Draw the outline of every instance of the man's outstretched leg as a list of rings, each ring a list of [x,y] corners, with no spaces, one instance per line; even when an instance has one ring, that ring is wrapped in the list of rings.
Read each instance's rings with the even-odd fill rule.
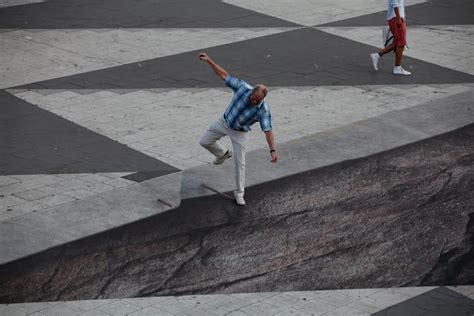
[[[226,149],[220,144],[217,141],[224,136],[227,136],[226,131],[221,118],[212,124],[209,128],[201,138],[199,142],[201,146],[205,148],[213,154],[217,158],[214,160],[214,164],[220,164],[224,162],[228,158],[232,157],[232,151]]]
[[[234,151],[235,173],[236,189],[234,192],[234,196],[238,205],[244,206],[245,204],[244,196],[245,192],[245,174],[246,166],[245,161],[246,149],[247,133],[243,132],[233,131],[230,135]]]

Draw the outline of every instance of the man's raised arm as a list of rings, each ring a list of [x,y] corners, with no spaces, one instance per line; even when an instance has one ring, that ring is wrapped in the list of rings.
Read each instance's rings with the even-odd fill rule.
[[[205,53],[200,53],[199,55],[199,59],[203,61],[205,61],[211,66],[214,71],[224,82],[228,75],[227,71],[217,64]]]

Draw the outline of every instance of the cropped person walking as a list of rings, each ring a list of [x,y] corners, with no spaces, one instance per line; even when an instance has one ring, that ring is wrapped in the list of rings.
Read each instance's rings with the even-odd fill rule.
[[[395,51],[395,66],[393,70],[393,75],[410,75],[412,73],[402,68],[401,64],[402,64],[403,53],[406,45],[406,36],[407,28],[405,18],[405,9],[404,0],[388,0],[388,5],[387,18],[388,24],[393,35],[393,43],[382,49],[378,53],[374,53],[370,55],[374,69],[378,71],[378,62],[381,57],[391,51]]]

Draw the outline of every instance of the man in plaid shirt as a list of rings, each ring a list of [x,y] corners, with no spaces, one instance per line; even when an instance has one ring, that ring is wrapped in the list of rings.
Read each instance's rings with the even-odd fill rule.
[[[199,54],[200,60],[207,62],[218,76],[234,91],[233,97],[223,116],[222,116],[211,125],[202,137],[199,144],[210,151],[216,158],[213,163],[217,165],[222,163],[234,154],[236,186],[234,193],[235,200],[238,205],[245,205],[244,195],[245,191],[245,162],[246,144],[251,125],[258,122],[266,137],[270,152],[272,163],[276,163],[278,159],[275,149],[274,138],[272,131],[271,116],[270,108],[264,99],[267,94],[267,87],[261,84],[257,84],[254,88],[244,81],[230,76],[222,67],[217,64],[205,53]],[[216,141],[225,136],[229,136],[231,140],[234,152],[226,149]]]

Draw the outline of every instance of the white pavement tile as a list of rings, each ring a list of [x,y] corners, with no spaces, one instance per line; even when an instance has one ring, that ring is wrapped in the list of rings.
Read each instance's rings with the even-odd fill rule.
[[[167,311],[167,312],[176,314],[186,312],[194,308],[197,304],[193,302],[186,300],[180,300],[174,297],[167,300],[166,300],[154,305],[153,306],[161,310]]]
[[[20,180],[12,177],[6,176],[0,176],[0,187],[3,186],[11,184],[20,182]]]
[[[146,315],[153,316],[174,316],[175,314],[164,311],[150,306],[151,307],[146,307],[137,311],[128,314],[126,315],[135,316],[142,316],[140,315],[148,316]]]
[[[9,207],[15,206],[21,204],[28,202],[29,201],[22,198],[11,195],[7,195],[7,196],[0,197],[0,206]]]
[[[370,313],[357,310],[352,307],[349,307],[345,306],[343,307],[342,307],[330,312],[322,314],[322,315],[327,316],[369,316],[372,314]]]
[[[318,299],[314,298],[312,300],[308,301],[308,303],[300,305],[297,306],[296,309],[304,312],[311,313],[320,314],[329,312],[335,310],[341,306],[334,305],[322,299]]]
[[[290,308],[286,310],[275,314],[273,315],[276,316],[312,316],[316,315],[314,313],[310,313],[298,310],[294,308]]]
[[[27,200],[31,201],[36,200],[49,196],[50,194],[45,192],[38,189],[34,189],[32,190],[24,191],[22,192],[13,194],[14,196]]]
[[[21,303],[17,304],[10,304],[8,307],[12,309],[18,310],[27,313],[31,313],[43,310],[49,307],[50,307],[50,305],[46,303]],[[3,307],[6,305],[0,305]],[[0,308],[1,312],[2,308]]]
[[[283,293],[281,293],[274,296],[272,296],[266,299],[263,299],[262,302],[268,304],[275,306],[282,306],[286,307],[291,306],[295,306],[300,305],[305,303],[305,301],[300,298]]]
[[[138,306],[143,308],[158,304],[163,301],[170,299],[170,297],[147,297],[143,298],[136,298],[122,299],[122,301]]]
[[[0,315],[3,316],[24,316],[28,315],[28,313],[11,307],[6,305],[0,305]]]
[[[223,310],[228,312],[238,310],[240,310],[245,307],[251,304],[247,301],[243,299],[239,298],[235,296],[231,296],[223,295],[224,296],[220,296],[215,299],[211,301],[206,303],[207,304],[218,309]]]
[[[76,190],[72,190],[64,192],[62,194],[79,200],[96,194],[97,193],[88,190],[82,189],[74,189]]]
[[[78,308],[82,310],[82,311],[86,311],[95,310],[100,307],[111,304],[118,301],[118,300],[114,299],[102,300],[104,299],[100,299],[98,300],[87,300],[73,301],[67,302],[67,304]]]
[[[89,183],[100,183],[111,180],[111,178],[104,175],[98,174],[87,174],[89,175],[85,175],[78,178],[78,180]]]
[[[51,196],[41,199],[39,199],[38,202],[46,206],[47,207],[51,207],[70,202],[74,201],[77,199],[66,195],[59,194]]]
[[[113,316],[112,314],[106,313],[102,311],[98,310],[91,310],[80,314],[80,316]]]
[[[76,307],[66,303],[61,303],[63,304],[58,304],[53,306],[49,305],[46,309],[41,309],[39,312],[45,315],[52,316],[74,316],[79,314],[82,313],[82,310]]]
[[[277,306],[272,305],[264,303],[265,302],[257,302],[245,307],[238,310],[241,311],[250,315],[255,315],[268,316],[272,315],[272,316],[276,314],[284,311],[287,310],[287,307]]]
[[[92,192],[98,193],[102,193],[113,190],[114,188],[113,186],[102,183],[94,183],[92,184],[87,185],[83,188],[85,189]]]
[[[97,308],[97,310],[114,315],[126,315],[128,314],[139,310],[143,308],[140,307],[123,301],[117,301],[110,304],[105,305]]]
[[[103,184],[111,186],[115,188],[119,188],[131,185],[136,184],[136,182],[131,180],[120,178],[115,178],[117,179],[112,179],[104,182]]]

